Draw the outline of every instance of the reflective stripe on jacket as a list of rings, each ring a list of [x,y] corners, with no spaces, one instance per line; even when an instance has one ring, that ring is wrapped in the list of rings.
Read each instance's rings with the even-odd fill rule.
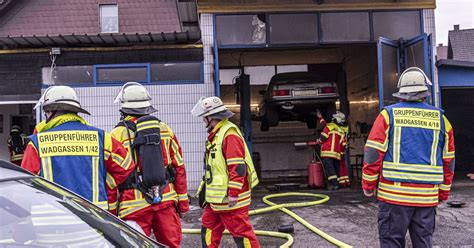
[[[104,131],[94,127],[74,121],[68,122],[43,132],[31,136],[31,140],[41,160],[40,176],[46,179],[57,183],[69,189],[105,209],[108,209],[106,187],[107,174],[104,163],[105,156],[110,156],[104,153]],[[126,164],[131,165],[129,160]],[[118,160],[123,160],[120,156]],[[131,159],[128,155],[127,159]]]
[[[214,210],[231,210],[243,207],[249,205],[251,200],[251,188],[255,187],[259,182],[250,153],[243,139],[242,134],[237,126],[228,120],[226,119],[219,122],[215,129],[218,129],[213,138],[206,143],[206,163],[207,167],[206,172],[206,201],[211,204],[211,208]],[[223,144],[224,140],[229,133],[236,135],[242,139],[245,152],[245,158],[226,159],[223,153]],[[228,168],[228,164],[234,164],[237,163],[245,163],[247,171],[246,174],[246,179],[249,187],[245,187],[229,181]],[[241,187],[240,193],[238,195],[238,202],[234,207],[230,208],[228,206],[227,199],[229,187],[234,188]],[[242,160],[240,161],[233,161],[235,160]]]
[[[163,122],[159,122],[160,134],[162,145],[162,151],[165,166],[174,166],[176,173],[175,183],[170,183],[164,188],[161,203],[153,205],[174,204],[176,201],[182,212],[188,211],[188,204],[180,204],[178,203],[188,201],[185,170],[180,146],[171,128]],[[123,218],[129,215],[152,205],[147,202],[142,192],[136,189],[127,189],[120,192],[120,200],[119,217]],[[134,139],[134,133],[131,129],[128,133],[126,127],[122,126],[118,126],[112,130],[111,135],[120,142],[121,142],[128,151],[131,151],[131,145]],[[128,116],[125,120],[137,122],[137,118]],[[138,162],[138,171],[141,171],[141,164]]]
[[[250,205],[251,197],[251,189],[257,185],[259,181],[253,163],[252,158],[243,138],[242,134],[237,126],[228,120],[226,119],[219,122],[215,128],[218,129],[213,138],[206,143],[206,163],[208,167],[206,170],[206,201],[211,203],[211,208],[216,211],[223,210],[232,210]],[[223,152],[223,147],[224,139],[230,134],[237,135],[242,141],[245,152],[245,157],[243,160],[238,158],[230,159],[225,159]],[[241,160],[240,163],[245,163],[247,169],[246,180],[247,187],[242,187],[242,185],[233,185],[237,183],[229,182],[229,177],[228,164],[234,164],[238,162],[233,160]],[[229,209],[227,199],[229,187],[236,188],[241,187],[237,203],[234,207],[230,208]]]
[[[387,109],[383,109],[375,121],[372,128],[365,146],[364,162],[362,180],[362,188],[366,190],[374,190],[378,187],[377,194],[377,200],[404,206],[428,207],[437,205],[440,200],[447,200],[454,175],[454,150],[455,152],[453,129],[446,117],[442,115],[444,126],[444,145],[438,144],[443,147],[442,156],[443,180],[440,184],[409,182],[400,182],[385,178],[382,171],[384,161],[388,152],[393,151],[393,146],[389,150],[389,143],[394,133],[390,133],[391,123],[395,120],[391,120]],[[415,144],[408,150],[402,148],[400,151],[409,153],[407,157],[403,154],[400,156],[404,158],[411,158],[411,153],[416,154],[415,150],[423,147],[417,143],[427,142],[425,136],[411,136],[409,140]],[[421,102],[407,102],[408,104],[416,106],[424,106],[425,104]],[[425,148],[430,152],[432,147],[430,142]],[[427,158],[432,158],[430,153]],[[433,109],[430,106],[428,110]]]
[[[390,126],[389,129],[389,138],[387,152],[384,158],[382,170],[383,177],[391,181],[400,182],[439,184],[443,182],[443,150],[445,143],[445,127],[442,110],[421,102],[402,102],[397,104],[386,107],[388,113]]]
[[[335,123],[331,122],[332,123],[328,123],[321,134],[321,140],[324,140],[321,146],[321,157],[332,158],[339,160],[341,159],[341,153],[343,153],[345,149],[345,145],[346,143],[345,138],[348,131],[347,127],[340,126]]]

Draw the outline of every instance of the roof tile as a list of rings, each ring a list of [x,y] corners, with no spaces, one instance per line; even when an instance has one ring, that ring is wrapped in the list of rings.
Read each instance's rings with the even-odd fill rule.
[[[474,62],[474,29],[466,29],[464,30],[455,30],[449,31],[449,59],[459,60],[464,61],[470,61]]]
[[[13,36],[19,36],[73,34],[99,34],[99,12],[97,0],[83,0],[79,1],[73,0],[29,0],[22,4],[18,4],[10,11],[3,14],[0,18],[0,37]],[[116,0],[119,10],[119,29],[120,33],[146,33],[150,32],[154,33],[161,32],[168,33],[181,30],[175,1],[171,0]]]

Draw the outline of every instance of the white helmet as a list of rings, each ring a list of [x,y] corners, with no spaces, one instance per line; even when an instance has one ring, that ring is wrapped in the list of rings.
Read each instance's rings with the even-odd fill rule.
[[[224,111],[228,111],[228,110],[224,105],[222,101],[219,97],[201,97],[191,111],[191,115],[198,117],[204,117],[216,114]]]
[[[336,111],[336,113],[332,115],[333,119],[335,119],[337,123],[341,124],[344,123],[345,119],[345,114],[339,111]]]
[[[130,114],[138,114],[140,115],[149,114],[158,111],[151,106],[151,97],[146,88],[142,85],[136,82],[129,82],[124,84],[115,99],[113,103],[121,103],[121,111]]]
[[[431,85],[431,82],[426,75],[420,68],[416,67],[410,67],[403,72],[399,79],[397,87],[398,87],[399,91],[399,93],[412,93],[426,91],[428,90],[428,85]]]
[[[41,107],[46,111],[56,111],[61,110],[68,111],[76,113],[84,113],[90,115],[90,113],[82,108],[74,89],[68,86],[52,86],[47,89],[41,97],[37,104],[35,105],[34,109]]]

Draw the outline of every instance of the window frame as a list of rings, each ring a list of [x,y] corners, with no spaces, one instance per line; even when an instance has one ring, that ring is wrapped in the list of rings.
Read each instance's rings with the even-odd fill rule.
[[[124,81],[115,81],[103,82],[98,80],[98,70],[101,69],[108,69],[129,68],[145,68],[146,70],[146,77],[147,77],[146,81],[135,81],[142,84],[149,84],[151,80],[151,78],[150,63],[131,63],[129,64],[103,64],[93,65],[93,84],[94,86],[101,85],[118,85],[128,83]]]
[[[154,62],[150,63],[150,79],[149,84],[159,85],[182,84],[204,84],[204,65],[203,61],[174,61],[176,62],[170,61],[166,61],[168,62]],[[151,78],[151,65],[156,64],[161,64],[159,65],[168,64],[188,64],[191,63],[195,63],[200,65],[200,79],[198,80],[184,80],[164,81],[152,81]]]
[[[269,46],[270,44],[270,28],[269,13],[255,12],[251,12],[253,13],[244,13],[222,14],[215,14],[213,17],[214,23],[215,35],[216,45],[217,43],[219,48],[264,48]],[[217,24],[217,20],[219,16],[233,16],[257,15],[261,14],[265,14],[266,24],[265,36],[266,35],[265,43],[255,44],[244,44],[246,43],[238,44],[219,44],[219,38]]]
[[[289,12],[283,12],[279,13],[267,13],[267,21],[269,26],[268,31],[268,46],[275,47],[295,46],[311,46],[320,42],[320,38],[319,36],[321,35],[320,30],[320,12],[299,12],[295,13]],[[302,14],[310,15],[308,14],[315,15],[316,19],[316,30],[313,30],[317,33],[315,33],[317,36],[316,42],[313,43],[309,42],[300,42],[296,43],[292,42],[278,43],[273,43],[271,34],[273,33],[271,31],[272,27],[271,16],[286,15],[304,15]]]
[[[62,66],[56,66],[56,68],[59,67],[65,67],[84,66],[90,66],[91,70],[91,77],[90,75],[91,81],[86,83],[82,82],[71,81],[71,83],[65,84],[58,84],[56,85],[65,85],[71,87],[91,87],[95,85],[94,82],[94,65],[66,65]],[[42,66],[41,69],[42,77],[42,81],[41,83],[42,87],[46,87],[55,86],[56,84],[49,84],[45,84],[43,80],[43,70],[46,68],[51,68],[48,66]]]
[[[99,34],[116,34],[120,33],[120,25],[119,8],[119,4],[117,3],[106,3],[102,4],[98,4],[98,26]],[[115,6],[117,9],[117,31],[115,32],[106,32],[102,31],[102,21],[101,6]]]
[[[420,33],[417,35],[422,35],[424,32],[424,16],[423,9],[416,8],[412,9],[405,9],[359,10],[324,11],[312,11],[290,12],[268,12],[264,13],[260,12],[238,13],[218,13],[213,15],[214,27],[214,32],[215,44],[218,49],[234,49],[257,48],[273,48],[296,47],[318,47],[326,45],[349,44],[372,44],[377,43],[379,37],[375,37],[374,30],[374,20],[373,15],[374,13],[393,12],[417,12],[420,19]],[[266,30],[266,43],[256,45],[248,44],[232,44],[222,45],[218,43],[219,32],[217,29],[218,16],[239,15],[256,15],[259,14],[265,14],[267,27]],[[270,15],[278,15],[281,14],[317,14],[317,27],[318,41],[313,43],[287,43],[283,44],[271,42],[271,36],[270,32],[272,25],[270,18]],[[355,12],[360,12],[367,13],[369,17],[369,40],[365,41],[349,41],[335,42],[329,41],[324,42],[323,38],[321,18],[321,14],[326,13],[352,13]]]
[[[57,84],[60,85],[66,85],[70,87],[79,88],[88,87],[92,87],[113,86],[122,85],[126,83],[125,81],[119,81],[103,82],[98,80],[98,69],[105,69],[128,68],[146,68],[147,72],[147,81],[137,81],[142,84],[153,85],[168,85],[191,84],[204,84],[204,61],[168,61],[166,62],[139,63],[121,64],[103,64],[85,65],[87,66],[91,66],[92,69],[91,82],[86,84],[84,83],[76,83],[72,82],[68,84]],[[200,68],[200,79],[196,80],[185,80],[163,81],[153,81],[151,75],[151,64],[183,64],[185,63],[192,63],[199,64]],[[43,89],[54,85],[45,84],[42,80],[41,84]],[[66,66],[72,66],[70,65],[63,65]]]

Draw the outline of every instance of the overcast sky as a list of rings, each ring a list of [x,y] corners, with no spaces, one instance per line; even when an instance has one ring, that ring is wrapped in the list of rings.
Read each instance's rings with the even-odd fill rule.
[[[436,21],[436,40],[437,44],[444,43],[442,44],[447,45],[448,41],[448,31],[453,29],[453,25],[460,24],[460,29],[465,29],[474,28],[474,0],[437,0],[437,7],[435,15]]]

